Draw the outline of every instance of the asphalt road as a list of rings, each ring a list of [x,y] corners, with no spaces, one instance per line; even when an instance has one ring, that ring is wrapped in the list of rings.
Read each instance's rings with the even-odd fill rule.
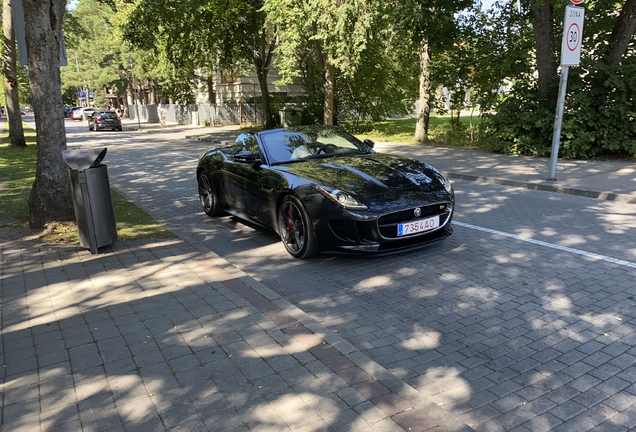
[[[180,235],[201,244],[272,289],[397,376],[479,431],[630,430],[636,426],[636,336],[635,257],[636,205],[466,181],[454,181],[457,198],[453,237],[418,251],[378,258],[322,255],[308,260],[295,260],[287,254],[276,235],[230,217],[208,218],[199,208],[195,177],[196,158],[210,143],[182,139],[171,133],[114,132],[89,133],[84,124],[67,124],[69,147],[109,147],[105,160],[112,185]],[[237,132],[221,132],[219,139],[231,139]]]

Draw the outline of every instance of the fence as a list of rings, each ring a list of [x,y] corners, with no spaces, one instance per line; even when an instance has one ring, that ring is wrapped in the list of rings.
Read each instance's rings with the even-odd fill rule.
[[[183,125],[187,124],[200,125],[208,124],[217,126],[224,125],[235,125],[248,123],[255,124],[259,124],[263,123],[262,108],[257,105],[246,103],[240,103],[219,105],[213,104],[187,105],[173,104],[165,104],[161,106],[166,110],[166,123]],[[157,105],[129,105],[128,112],[130,118],[136,121],[138,116],[140,122],[147,123],[159,123],[159,119],[157,111]]]

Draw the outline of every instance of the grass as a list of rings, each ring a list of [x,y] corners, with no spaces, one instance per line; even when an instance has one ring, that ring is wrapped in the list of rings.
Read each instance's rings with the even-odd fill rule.
[[[5,120],[5,126],[0,138],[0,221],[18,231],[27,231],[29,214],[28,205],[28,197],[35,178],[36,160],[36,132],[23,123],[26,144],[27,148],[15,148],[10,146],[8,127]],[[112,188],[111,193],[116,222],[116,226],[119,240],[131,240],[174,238],[177,236],[153,219],[149,214],[129,201]],[[29,233],[29,237],[70,244],[79,244],[78,230],[75,223],[61,222],[47,225],[43,230]]]
[[[487,149],[487,143],[470,140],[470,132],[471,126],[476,133],[479,121],[478,113],[474,114],[471,125],[471,119],[469,114],[463,113],[460,117],[460,125],[457,131],[452,130],[450,115],[430,115],[428,134],[429,140],[428,145],[440,145],[454,147]],[[374,141],[412,144],[416,126],[416,118],[407,118],[403,119],[390,119],[374,122],[369,126],[368,124],[358,125],[350,121],[345,121],[340,123],[342,127],[361,139],[370,139]],[[239,129],[245,132],[252,131],[256,132],[262,130],[261,125],[248,124]]]
[[[469,132],[471,125],[471,120],[469,115],[462,115],[460,118],[460,131],[452,131],[450,115],[431,115],[429,122],[429,127],[428,132],[430,144],[435,145],[441,145],[455,147],[478,148],[483,148],[481,144],[470,140]],[[416,118],[408,118],[406,119],[393,119],[376,122],[373,123],[372,131],[366,132],[356,133],[356,136],[362,139],[370,139],[376,141],[403,143],[411,144],[415,133],[416,125]],[[476,128],[477,118],[473,117],[473,127]],[[345,123],[344,127],[347,128],[351,126]]]

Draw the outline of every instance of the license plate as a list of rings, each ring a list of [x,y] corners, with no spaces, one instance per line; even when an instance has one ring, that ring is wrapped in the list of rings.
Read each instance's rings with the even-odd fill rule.
[[[423,232],[431,230],[439,227],[439,216],[436,216],[424,219],[423,219],[397,225],[398,230],[397,235],[400,236],[404,236]]]

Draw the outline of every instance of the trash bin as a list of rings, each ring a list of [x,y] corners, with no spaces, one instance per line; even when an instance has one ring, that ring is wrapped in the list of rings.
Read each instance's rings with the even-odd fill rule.
[[[99,149],[62,151],[62,156],[68,166],[70,185],[76,220],[78,227],[81,247],[89,248],[92,254],[98,254],[98,248],[109,245],[115,242],[117,238],[116,226],[108,175],[106,165],[101,163],[108,149]]]
[[[281,125],[284,127],[298,126],[302,125],[302,112],[295,108],[286,107],[282,109],[279,113],[281,118]]]

